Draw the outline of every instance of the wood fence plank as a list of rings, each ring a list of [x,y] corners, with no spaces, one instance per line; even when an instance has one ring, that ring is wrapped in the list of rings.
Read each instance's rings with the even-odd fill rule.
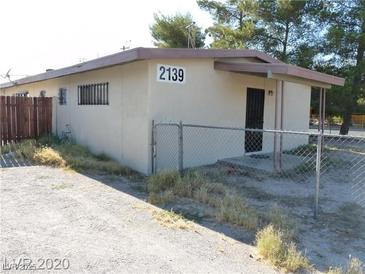
[[[52,98],[26,97],[0,96],[0,146],[10,143],[17,142],[29,138],[35,138],[45,134],[51,134],[52,130]]]

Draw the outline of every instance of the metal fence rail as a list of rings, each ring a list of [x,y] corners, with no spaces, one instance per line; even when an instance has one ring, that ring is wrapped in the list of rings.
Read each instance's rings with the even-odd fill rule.
[[[353,201],[365,206],[365,138],[359,137],[334,135],[317,132],[308,132],[261,129],[249,129],[234,127],[227,127],[185,124],[181,123],[158,123],[153,125],[153,135],[152,172],[156,173],[166,170],[178,170],[182,171],[189,168],[205,168],[218,169],[228,176],[234,176],[240,178],[248,173],[259,174],[273,180],[290,180],[295,182],[308,183],[310,187],[306,189],[308,196],[315,196],[314,211],[316,217],[318,213],[319,193],[322,182],[332,183],[340,181],[346,183],[346,195],[352,195]]]

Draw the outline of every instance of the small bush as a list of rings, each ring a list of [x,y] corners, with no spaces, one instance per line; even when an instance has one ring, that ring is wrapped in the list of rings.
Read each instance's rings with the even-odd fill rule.
[[[258,251],[260,255],[264,258],[268,260],[275,265],[279,265],[283,262],[285,258],[284,245],[282,238],[282,233],[274,228],[271,224],[265,228],[257,233],[256,238]]]
[[[294,272],[302,268],[309,268],[309,263],[308,259],[299,252],[293,242],[288,242],[286,241],[282,231],[275,229],[273,225],[269,225],[261,230],[256,234],[256,242],[259,253],[263,258],[271,262],[274,266],[285,268],[286,270]]]
[[[294,272],[302,268],[307,268],[310,266],[309,261],[306,257],[302,255],[300,251],[298,251],[296,245],[292,242],[290,242],[287,247],[286,257],[283,266],[287,271]]]
[[[66,166],[66,162],[59,153],[52,148],[48,147],[44,147],[38,149],[34,152],[33,159],[36,163],[43,165],[46,165],[56,167],[64,167]]]

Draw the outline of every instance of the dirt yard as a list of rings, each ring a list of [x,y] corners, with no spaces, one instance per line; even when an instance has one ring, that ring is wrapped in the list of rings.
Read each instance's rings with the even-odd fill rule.
[[[245,234],[236,235],[238,241],[217,232],[221,229],[221,225],[216,226],[202,219],[202,225],[191,224],[185,229],[165,228],[153,217],[161,210],[144,202],[146,194],[142,191],[143,185],[136,183],[130,183],[119,177],[97,176],[88,176],[60,169],[33,167],[0,168],[1,229],[0,238],[1,273],[4,269],[4,264],[20,258],[27,258],[38,264],[42,260],[68,259],[69,263],[69,270],[53,271],[60,274],[65,271],[71,273],[182,273],[277,273],[271,267],[258,259],[252,244],[245,244]],[[363,242],[358,241],[358,254],[362,255],[364,245]],[[308,219],[308,229],[315,225]],[[228,231],[228,225],[224,231]],[[4,273],[15,273],[11,271]]]
[[[280,178],[267,174],[250,171],[243,171],[230,174],[230,167],[219,165],[212,165],[199,170],[212,176],[224,176],[223,182],[249,201],[249,204],[263,214],[275,206],[279,207],[289,216],[296,228],[298,245],[306,255],[317,270],[326,271],[329,266],[345,266],[349,256],[356,257],[363,261],[365,260],[365,211],[363,199],[355,199],[352,184],[350,177],[354,175],[347,168],[331,168],[327,174],[322,175],[320,191],[320,211],[317,221],[313,217],[315,186],[315,178],[305,175],[302,179],[290,177]],[[254,235],[250,235],[243,231],[221,228],[224,233],[247,243],[254,240]],[[342,153],[337,158],[345,159],[346,154]]]

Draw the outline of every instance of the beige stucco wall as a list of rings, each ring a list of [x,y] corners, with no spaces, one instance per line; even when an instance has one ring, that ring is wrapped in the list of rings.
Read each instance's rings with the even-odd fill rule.
[[[11,95],[17,92],[27,90],[31,96],[38,96],[41,90],[46,90],[48,96],[57,96],[59,87],[68,88],[67,105],[61,107],[58,103],[54,103],[57,118],[54,122],[54,131],[60,135],[66,124],[71,124],[73,138],[79,143],[88,146],[94,153],[104,153],[123,164],[143,173],[149,173],[151,169],[151,124],[153,119],[157,122],[176,122],[181,120],[185,123],[219,126],[245,127],[246,105],[246,88],[256,88],[265,89],[264,128],[274,129],[276,80],[249,75],[214,70],[214,59],[171,59],[160,60],[141,61],[123,65],[6,89],[6,95]],[[184,127],[184,167],[213,163],[222,158],[244,155],[244,133],[239,131],[223,130],[207,130]],[[284,129],[306,131],[309,125],[310,87],[286,82],[284,101]],[[109,106],[77,106],[77,85],[109,81]],[[177,167],[177,128],[168,128],[164,131],[158,130],[158,166]],[[186,79],[184,84],[172,84],[157,81],[157,64],[175,65],[186,68]],[[291,137],[284,142],[285,149],[308,142],[305,138]],[[273,134],[264,134],[263,152],[271,152],[273,148]],[[273,91],[272,97],[268,93],[269,89]]]
[[[5,90],[5,95],[12,95],[17,92],[27,90],[31,96],[39,96],[40,90],[46,90],[46,96],[58,96],[58,88],[67,88],[67,105],[53,104],[56,116],[54,132],[60,135],[66,130],[66,124],[70,124],[72,131],[72,136],[77,143],[87,146],[95,153],[104,153],[123,164],[143,173],[147,172],[148,143],[147,139],[148,121],[147,114],[148,64],[142,61],[125,65],[108,68],[30,84],[10,88]],[[77,105],[77,85],[109,82],[109,105]]]
[[[246,88],[259,88],[265,90],[264,122],[264,129],[274,129],[276,85],[276,80],[243,74],[214,70],[213,58],[200,60],[196,59],[154,60],[150,61],[149,117],[150,121],[161,122],[176,122],[181,120],[185,123],[216,126],[235,127],[245,127],[246,111]],[[239,131],[195,128],[184,127],[183,137],[184,141],[184,167],[215,163],[219,159],[244,155],[244,133]],[[284,129],[306,131],[309,126],[310,87],[286,82],[284,94]],[[177,127],[162,127],[157,129],[157,168],[162,167],[173,168],[177,167]],[[184,84],[172,84],[157,81],[157,64],[163,64],[184,67],[186,71],[186,80]],[[284,143],[284,150],[306,143],[308,138],[288,137]],[[264,134],[263,147],[263,152],[273,152],[273,134]],[[267,93],[270,89],[273,93],[272,97]]]

